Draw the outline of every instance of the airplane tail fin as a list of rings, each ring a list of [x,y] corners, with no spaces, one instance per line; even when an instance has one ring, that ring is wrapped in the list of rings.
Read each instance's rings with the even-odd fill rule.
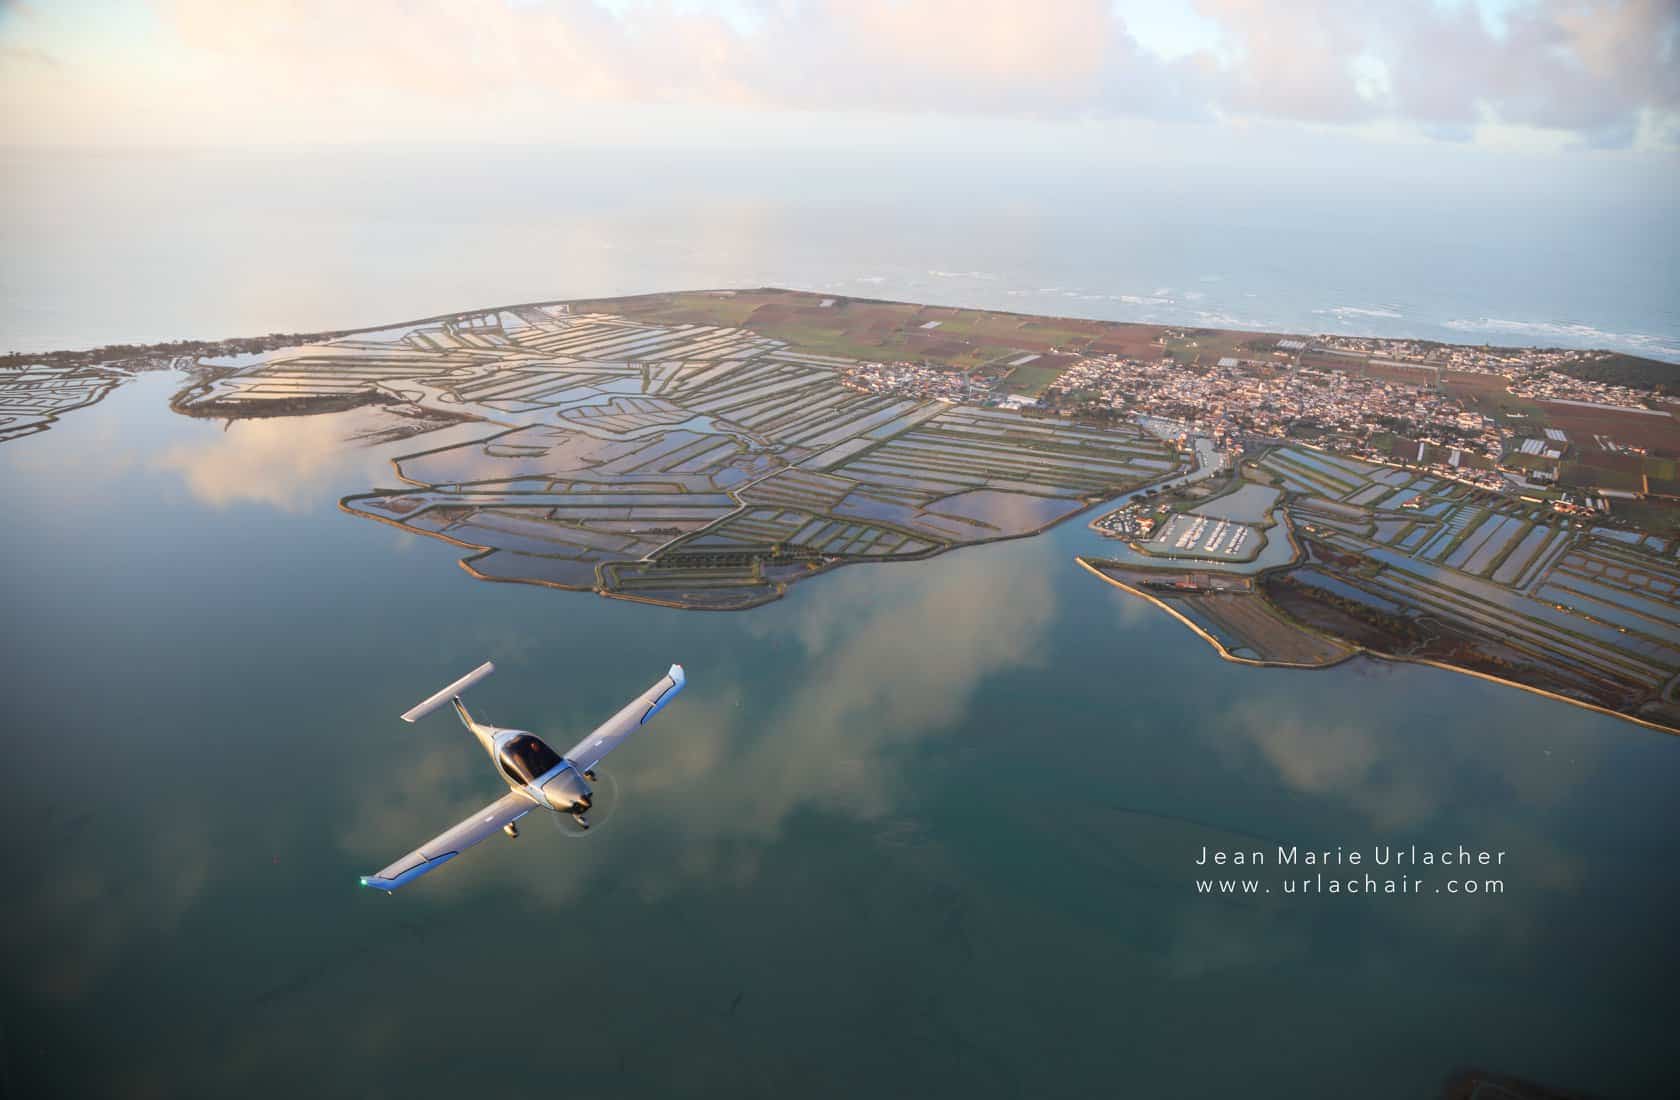
[[[450,701],[460,720],[468,730],[477,733],[482,728],[470,714],[459,696],[453,696]]]

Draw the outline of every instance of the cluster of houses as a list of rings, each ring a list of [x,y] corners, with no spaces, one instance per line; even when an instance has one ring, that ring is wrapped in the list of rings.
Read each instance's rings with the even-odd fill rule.
[[[1145,361],[1114,357],[1084,359],[1065,370],[1045,396],[1050,405],[1121,407],[1133,413],[1185,420],[1193,432],[1222,440],[1253,436],[1283,439],[1308,427],[1325,433],[1364,438],[1377,431],[1407,430],[1468,453],[1497,456],[1500,436],[1492,420],[1465,408],[1448,395],[1413,384],[1306,367],[1291,367],[1267,361],[1225,357],[1209,368],[1191,370],[1171,360]]]
[[[1557,462],[1571,444],[1555,428],[1543,437],[1516,440],[1494,419],[1464,405],[1441,386],[1404,379],[1403,372],[1355,370],[1367,360],[1391,366],[1434,368],[1437,381],[1441,372],[1497,375],[1519,396],[1634,407],[1672,399],[1561,373],[1570,363],[1602,353],[1557,349],[1505,349],[1452,346],[1413,340],[1325,335],[1310,341],[1285,338],[1270,356],[1231,355],[1190,366],[1165,355],[1155,361],[1110,355],[1084,357],[1066,369],[1038,400],[1000,391],[991,377],[909,362],[852,364],[842,369],[842,380],[853,389],[955,403],[1042,408],[1067,413],[1153,418],[1180,424],[1182,441],[1204,436],[1229,454],[1250,446],[1303,436],[1351,456],[1404,464],[1452,480],[1500,492],[1543,487],[1552,481],[1536,468],[1510,465],[1518,455]],[[1114,521],[1136,534],[1136,517],[1116,515]],[[1602,511],[1602,501],[1584,498],[1577,507]],[[1634,450],[1602,440],[1595,440],[1602,450]],[[1346,358],[1349,369],[1337,369],[1334,358]]]
[[[1643,407],[1652,404],[1680,405],[1680,397],[1655,396],[1646,390],[1571,376],[1566,369],[1603,358],[1606,353],[1594,350],[1551,348],[1500,348],[1437,344],[1414,340],[1324,335],[1317,339],[1316,346],[1326,349],[1429,365],[1451,372],[1492,375],[1505,379],[1512,395],[1548,400],[1568,400],[1627,407]]]
[[[964,372],[909,362],[875,363],[858,361],[840,369],[840,379],[843,384],[857,391],[955,403],[988,404],[993,395],[993,383],[985,377],[972,377]]]

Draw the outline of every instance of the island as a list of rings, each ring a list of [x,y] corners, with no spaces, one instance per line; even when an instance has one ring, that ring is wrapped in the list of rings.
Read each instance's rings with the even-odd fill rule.
[[[1430,663],[1528,688],[1667,730],[1680,729],[1680,406],[1672,397],[1680,366],[1599,351],[1450,345],[1410,340],[1176,328],[932,306],[766,288],[511,305],[366,330],[0,358],[0,441],[41,429],[139,369],[181,369],[190,380],[172,404],[182,415],[229,419],[294,416],[378,405],[405,446],[388,483],[342,498],[343,511],[461,546],[463,569],[484,580],[537,584],[689,609],[742,610],[781,597],[793,583],[842,565],[923,559],[963,545],[1030,535],[1094,507],[1095,548],[1078,561],[1093,574],[1173,614],[1229,660],[1298,668],[1326,667],[1357,654]]]

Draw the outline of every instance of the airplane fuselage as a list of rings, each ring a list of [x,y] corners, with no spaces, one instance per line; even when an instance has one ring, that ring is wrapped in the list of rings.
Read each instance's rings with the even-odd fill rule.
[[[539,737],[527,731],[492,727],[477,727],[474,731],[480,738],[501,776],[511,789],[543,807],[576,815],[582,814],[591,804],[593,791],[574,763],[564,758]]]

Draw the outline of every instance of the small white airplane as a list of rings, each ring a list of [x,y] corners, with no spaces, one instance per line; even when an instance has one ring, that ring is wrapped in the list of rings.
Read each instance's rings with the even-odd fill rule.
[[[472,671],[400,716],[411,723],[450,702],[466,727],[478,738],[511,789],[506,795],[373,875],[361,876],[361,884],[390,892],[436,868],[500,829],[512,838],[518,837],[517,821],[535,808],[569,814],[581,828],[587,829],[595,770],[601,760],[644,724],[682,690],[686,682],[682,666],[673,664],[665,676],[561,756],[542,740],[527,731],[497,727],[475,721],[463,705],[460,695],[495,671],[491,661]]]

